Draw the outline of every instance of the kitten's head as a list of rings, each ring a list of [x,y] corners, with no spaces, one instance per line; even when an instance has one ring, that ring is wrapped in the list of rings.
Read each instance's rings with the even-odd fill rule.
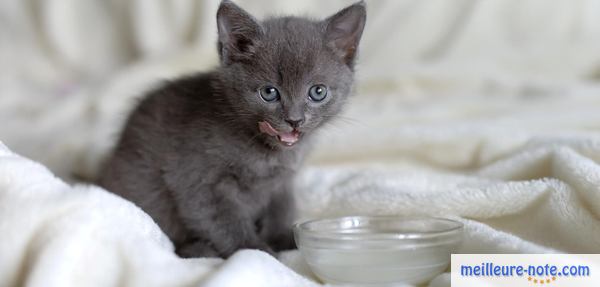
[[[230,1],[223,1],[218,9],[217,18],[219,39],[218,46],[221,63],[220,73],[224,87],[226,100],[233,108],[242,127],[250,130],[272,147],[292,146],[338,113],[352,90],[354,61],[366,18],[365,4],[361,1],[342,10],[325,20],[317,21],[295,17],[272,18],[259,22],[245,11]]]

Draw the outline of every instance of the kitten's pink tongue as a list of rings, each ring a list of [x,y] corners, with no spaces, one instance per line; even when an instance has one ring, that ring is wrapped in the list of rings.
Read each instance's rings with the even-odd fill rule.
[[[269,123],[265,121],[262,121],[258,123],[259,127],[259,130],[263,133],[265,133],[271,136],[277,136],[278,134],[277,130],[274,129]]]
[[[279,140],[289,145],[294,144],[297,140],[298,142],[298,132],[294,131],[291,132],[281,133],[277,136],[279,136]]]
[[[299,137],[299,133],[297,131],[285,132],[279,132],[271,126],[268,122],[264,121],[262,121],[258,123],[259,127],[259,130],[263,133],[265,133],[271,136],[277,136],[279,140],[287,145],[292,145],[296,142],[297,142]]]

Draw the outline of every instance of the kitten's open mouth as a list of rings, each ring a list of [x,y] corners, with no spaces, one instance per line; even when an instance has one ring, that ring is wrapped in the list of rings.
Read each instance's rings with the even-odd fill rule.
[[[290,132],[281,132],[272,127],[271,124],[266,121],[259,121],[258,125],[261,132],[277,138],[279,142],[287,146],[291,146],[295,144],[298,140],[300,136],[300,132],[295,129]]]

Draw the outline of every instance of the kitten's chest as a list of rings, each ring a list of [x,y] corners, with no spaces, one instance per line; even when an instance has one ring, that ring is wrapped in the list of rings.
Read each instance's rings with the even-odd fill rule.
[[[227,166],[222,166],[221,171],[214,180],[218,181],[224,178],[233,178],[236,186],[237,198],[245,208],[248,208],[247,213],[255,215],[267,206],[275,194],[286,192],[290,192],[291,187],[295,170],[292,166],[288,166],[289,162],[282,162],[275,158],[266,158],[247,156]]]
[[[232,140],[227,140],[206,138],[202,141],[185,141],[183,147],[173,151],[173,157],[167,160],[167,165],[165,169],[169,171],[166,178],[170,186],[179,186],[183,189],[194,188],[199,196],[213,191],[216,186],[223,186],[233,190],[224,192],[238,194],[240,199],[252,206],[262,206],[270,201],[271,196],[276,193],[288,191],[291,187],[294,175],[301,165],[303,156],[301,149],[289,150],[282,152],[271,152],[260,147],[247,145],[247,141],[236,142]]]
[[[224,172],[232,174],[237,177],[240,185],[251,191],[276,189],[288,183],[293,176],[297,167],[297,161],[289,159],[259,154],[250,155],[248,153],[247,156],[229,160],[230,164],[224,168]]]
[[[262,148],[254,146],[247,147],[240,145],[233,144],[226,146],[223,145],[213,148],[206,149],[202,156],[207,158],[208,162],[219,163],[219,168],[227,172],[236,173],[242,180],[251,181],[261,179],[266,180],[274,178],[286,177],[294,173],[300,166],[302,162],[303,154],[301,149],[276,152],[269,152]]]

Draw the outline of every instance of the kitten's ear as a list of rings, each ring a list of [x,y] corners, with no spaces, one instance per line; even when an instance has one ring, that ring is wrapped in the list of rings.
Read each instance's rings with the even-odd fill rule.
[[[360,1],[350,6],[345,8],[334,15],[325,20],[326,26],[325,38],[329,47],[333,49],[335,53],[339,55],[346,64],[352,68],[354,64],[354,61],[358,45],[362,35],[366,20],[366,5],[364,1]]]
[[[219,53],[222,63],[226,64],[232,61],[243,61],[248,59],[255,53],[258,42],[263,34],[262,29],[258,22],[249,14],[231,1],[223,0],[220,5],[217,14],[218,40],[218,47]]]

